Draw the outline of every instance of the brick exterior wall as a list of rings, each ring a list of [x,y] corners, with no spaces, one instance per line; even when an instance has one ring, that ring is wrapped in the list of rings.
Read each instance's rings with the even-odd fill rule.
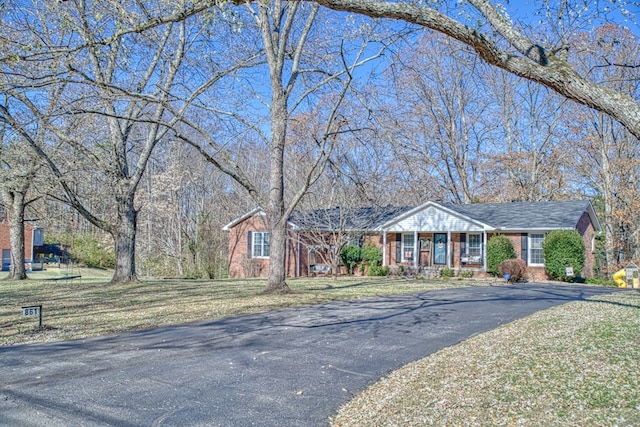
[[[249,233],[258,232],[267,232],[268,230],[265,217],[261,215],[254,215],[238,224],[231,229],[229,233],[229,247],[228,274],[230,278],[267,278],[269,271],[269,258],[255,258],[248,253],[249,247]],[[285,251],[286,255],[285,262],[286,273],[288,277],[295,277],[308,274],[307,252],[305,248],[299,240],[297,234],[291,233],[287,241]],[[298,260],[300,263],[300,271],[298,271]]]
[[[254,215],[233,227],[230,231],[229,238],[229,260],[228,273],[230,278],[235,278],[268,277],[268,259],[255,258],[249,257],[248,251],[249,245],[248,237],[250,231],[267,231],[268,229],[265,221],[265,217],[260,215]]]
[[[26,222],[24,228],[25,260],[32,260],[32,246],[33,242],[32,240],[34,227]],[[10,238],[9,225],[5,220],[0,223],[0,246],[3,252],[11,249]]]
[[[236,225],[230,230],[229,239],[229,278],[268,277],[269,260],[249,257],[247,251],[249,246],[248,237],[250,232],[268,230],[264,216],[256,215]],[[286,249],[286,273],[288,277],[309,276],[308,246],[314,243],[305,240],[303,235],[300,236],[292,232],[288,239]],[[595,236],[595,230],[588,214],[585,212],[580,219],[576,229],[583,237],[585,245],[585,264],[581,276],[586,277],[593,277],[593,270],[595,263],[595,254],[593,244]],[[396,240],[396,233],[388,233],[386,237],[387,246],[383,248],[383,235],[375,234],[365,236],[364,241],[383,249],[387,265],[403,265],[409,267],[413,266],[414,262],[402,262],[396,258],[397,245],[402,243]],[[455,269],[473,268],[475,276],[480,277],[485,273],[478,271],[481,265],[461,265],[461,233],[451,233],[451,238],[448,249],[448,256],[452,258],[451,266]],[[527,265],[527,280],[549,280],[543,266],[533,266]],[[522,233],[503,234],[512,241],[517,258],[522,258]],[[433,266],[433,247],[420,252],[420,266]],[[428,238],[433,243],[433,233],[418,233],[418,240]],[[30,258],[31,244],[31,233],[29,230],[27,246],[29,253],[26,258]],[[487,234],[487,241],[491,238],[492,234]]]

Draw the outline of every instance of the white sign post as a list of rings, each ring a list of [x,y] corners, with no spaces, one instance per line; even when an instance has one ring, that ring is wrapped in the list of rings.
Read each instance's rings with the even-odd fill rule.
[[[566,275],[567,277],[571,277],[575,275],[574,274],[573,267],[571,266],[567,266],[566,269]]]
[[[22,307],[22,310],[23,316],[31,316],[38,315],[39,317],[39,327],[41,330],[43,326],[42,321],[42,305],[38,305],[36,306],[28,306]]]

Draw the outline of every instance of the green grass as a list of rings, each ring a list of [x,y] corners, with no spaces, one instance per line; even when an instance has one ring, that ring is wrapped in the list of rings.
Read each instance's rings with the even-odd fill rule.
[[[404,293],[472,285],[483,282],[436,281],[383,278],[341,278],[335,282],[330,278],[300,279],[287,281],[294,293],[287,295],[263,295],[265,280],[222,280],[218,281],[170,280],[142,281],[126,285],[109,285],[110,272],[99,270],[76,270],[72,274],[81,274],[81,278],[67,279],[58,271],[34,272],[27,281],[0,281],[0,345],[52,341],[75,338],[82,338],[195,321],[214,319],[243,314],[262,312],[280,308],[379,295]],[[43,330],[38,330],[37,316],[22,316],[21,306],[43,304]],[[62,278],[61,280],[43,280],[43,278]]]
[[[571,303],[538,313],[478,336],[400,369],[369,388],[343,407],[332,421],[332,426],[415,426],[432,425],[481,426],[485,425],[508,426],[640,426],[640,294],[637,290],[613,295],[595,297],[587,301]]]

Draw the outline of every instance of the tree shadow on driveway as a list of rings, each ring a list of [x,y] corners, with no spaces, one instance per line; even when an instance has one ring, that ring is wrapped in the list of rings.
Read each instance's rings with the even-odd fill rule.
[[[473,336],[546,308],[616,291],[612,288],[529,284],[523,285],[461,288],[329,303],[211,321],[187,324],[90,339],[0,348],[0,421],[26,414],[44,413],[54,421],[92,425],[151,425],[160,423],[171,425],[202,425],[325,426],[330,415],[353,394],[395,369]]]

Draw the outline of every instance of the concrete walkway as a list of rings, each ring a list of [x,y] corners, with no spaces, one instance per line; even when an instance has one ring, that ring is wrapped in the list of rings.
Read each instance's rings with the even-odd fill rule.
[[[0,347],[0,426],[17,426],[326,426],[331,415],[356,392],[393,370],[467,338],[552,306],[616,290],[610,288],[529,284],[514,286],[475,287],[325,304],[215,321],[198,323],[78,341],[6,347]]]

